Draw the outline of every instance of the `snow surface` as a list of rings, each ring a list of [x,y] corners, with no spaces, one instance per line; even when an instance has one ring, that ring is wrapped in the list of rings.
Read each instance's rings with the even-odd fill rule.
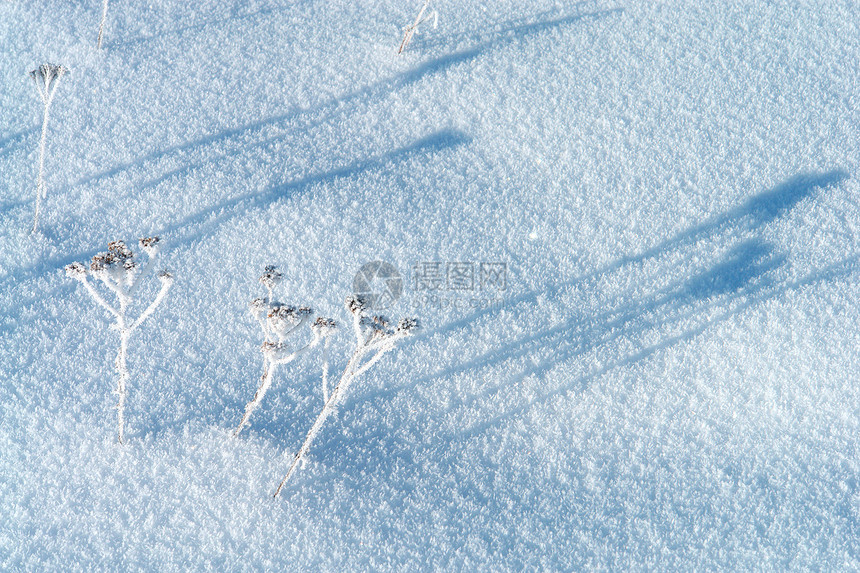
[[[423,28],[401,58],[394,53],[420,1],[231,0],[111,2],[103,52],[94,50],[101,1],[9,0],[0,3],[0,374],[0,570],[518,571],[523,570],[860,570],[860,307],[860,183],[860,7],[855,0],[438,1],[439,29]],[[315,442],[309,461],[275,502],[272,493],[321,406],[318,355],[284,368],[240,439],[229,438],[260,375],[259,334],[246,303],[265,292],[255,280],[266,263],[280,266],[283,298],[346,322],[342,302],[360,265],[371,260],[389,261],[406,275],[417,261],[502,261],[509,266],[505,304],[479,309],[414,307],[411,281],[392,316],[419,315],[426,329],[360,378]],[[131,342],[127,446],[117,445],[113,362],[118,342],[106,316],[62,269],[101,251],[109,240],[156,235],[169,242],[160,260],[177,278],[167,299]],[[42,233],[30,238],[42,105],[27,73],[44,61],[67,65],[49,124]],[[344,367],[352,343],[346,330],[334,341],[333,368]],[[154,277],[140,293],[141,308],[158,289]]]

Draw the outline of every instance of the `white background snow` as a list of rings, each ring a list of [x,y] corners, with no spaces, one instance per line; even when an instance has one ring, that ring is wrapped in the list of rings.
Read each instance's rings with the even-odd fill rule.
[[[394,52],[420,1],[153,0],[111,2],[103,51],[94,50],[101,2],[97,1],[3,0],[0,14],[0,570],[181,570],[406,571],[860,569],[860,307],[860,62],[860,7],[855,0],[730,1],[648,0],[437,2],[439,28],[423,27],[402,57]],[[276,264],[285,275],[280,298],[347,322],[342,304],[359,266],[375,259],[395,264],[407,279],[404,296],[389,315],[419,315],[425,329],[357,381],[279,500],[270,498],[321,405],[318,353],[282,370],[243,436],[229,438],[260,377],[259,333],[246,304],[265,292],[256,280],[265,264]],[[131,343],[127,445],[115,444],[115,333],[107,330],[108,318],[62,268],[103,250],[107,242],[157,234],[169,243],[159,262],[177,276],[168,298]],[[413,263],[435,261],[506,261],[509,285],[503,305],[480,309],[414,307]],[[30,237],[42,104],[27,72],[46,61],[66,65],[49,123],[42,233]],[[348,359],[352,335],[344,329],[334,342],[334,370]],[[158,289],[154,278],[141,293],[142,306]]]

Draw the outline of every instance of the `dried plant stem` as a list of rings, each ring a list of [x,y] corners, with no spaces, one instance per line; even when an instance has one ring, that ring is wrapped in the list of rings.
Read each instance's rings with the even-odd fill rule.
[[[125,404],[127,396],[127,382],[129,378],[129,373],[127,367],[128,344],[131,332],[130,330],[126,329],[120,331],[120,335],[121,341],[116,363],[117,369],[119,374],[119,378],[116,393],[118,396],[117,410],[118,422],[118,442],[124,445],[124,416]]]
[[[157,250],[158,237],[140,240],[147,251],[150,261],[143,267],[145,271],[134,276],[134,271],[141,267],[132,261],[132,254],[121,241],[108,245],[112,251],[95,256],[90,270],[80,263],[74,263],[66,267],[67,274],[82,283],[85,289],[95,302],[109,313],[113,319],[112,328],[119,333],[120,343],[115,362],[118,378],[115,393],[117,397],[117,412],[118,442],[124,445],[125,410],[130,376],[127,364],[129,342],[133,333],[152,315],[156,308],[163,300],[173,281],[172,275],[164,271],[159,274],[161,288],[152,302],[137,318],[132,320],[127,317],[127,312],[133,293],[146,272],[151,268],[151,262]],[[114,305],[108,302],[89,280],[89,273],[97,277],[116,297],[118,304]],[[122,263],[125,276],[119,276],[112,274]]]
[[[272,497],[277,498],[283,488],[298,467],[300,463],[309,450],[316,436],[328,417],[335,408],[342,395],[354,379],[374,365],[388,351],[393,349],[397,338],[379,339],[361,337],[358,314],[356,314],[355,330],[359,338],[359,342],[341,377],[307,435],[299,451],[295,456],[286,475]],[[376,350],[376,354],[362,365],[361,362],[366,355]]]
[[[278,365],[289,363],[315,346],[319,339],[315,338],[305,346],[291,353],[277,359],[266,356],[264,349],[264,371],[261,379],[261,383],[251,401],[246,405],[246,409],[240,422],[233,434],[236,438],[248,422],[252,413],[259,405],[268,390],[271,386],[275,370]]]
[[[34,82],[44,105],[42,128],[39,155],[39,167],[36,192],[36,200],[34,220],[31,235],[38,231],[38,221],[41,208],[41,200],[47,196],[44,178],[44,173],[46,142],[50,107],[56,92],[59,80],[68,70],[61,65],[49,64],[43,64],[29,73]]]
[[[37,231],[41,199],[45,197],[46,193],[44,179],[44,167],[46,143],[48,120],[49,116],[50,102],[47,102],[44,108],[40,145],[39,168],[36,195],[36,201],[33,227],[30,233],[34,233]]]
[[[329,398],[328,387],[329,354],[329,347],[330,343],[328,338],[325,339],[323,348],[322,385],[323,401],[327,402]]]
[[[405,29],[403,39],[397,53],[400,54],[406,49],[419,25],[428,19],[434,16],[434,12],[425,17],[424,15],[429,5],[430,0],[425,0],[425,1],[413,24]]]
[[[106,21],[108,6],[108,0],[104,0],[102,8],[102,15],[100,24],[99,29],[97,43],[97,49],[101,49],[103,42],[103,36],[104,28]]]
[[[264,372],[261,378],[261,382],[252,399],[246,406],[243,416],[239,424],[233,434],[236,438],[249,420],[251,415],[260,403],[270,387],[276,365],[272,364],[266,359],[264,362]]]

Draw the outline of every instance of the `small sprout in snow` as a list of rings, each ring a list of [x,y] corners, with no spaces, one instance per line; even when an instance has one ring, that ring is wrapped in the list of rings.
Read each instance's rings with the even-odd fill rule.
[[[35,84],[44,105],[39,158],[39,167],[37,183],[34,221],[31,233],[37,232],[41,201],[47,197],[44,179],[44,167],[47,129],[50,107],[56,92],[60,78],[67,73],[68,69],[61,65],[51,64],[43,64],[29,73]]]

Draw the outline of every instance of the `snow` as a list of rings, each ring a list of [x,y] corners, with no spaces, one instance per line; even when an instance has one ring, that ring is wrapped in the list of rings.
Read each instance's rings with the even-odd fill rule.
[[[439,28],[422,27],[402,57],[395,51],[422,2],[285,0],[110,3],[103,51],[95,48],[101,1],[11,0],[0,5],[0,428],[0,570],[178,570],[405,571],[860,569],[860,275],[860,184],[860,10],[852,0],[706,2],[636,0],[437,2]],[[256,279],[266,264],[280,267],[284,301],[349,324],[343,302],[364,262],[389,261],[404,275],[404,296],[387,314],[419,317],[425,328],[356,380],[278,500],[271,497],[322,405],[318,354],[282,368],[240,439],[230,438],[260,377],[260,336],[247,302],[266,293]],[[108,241],[155,235],[167,243],[158,261],[176,277],[163,303],[130,341],[126,445],[117,444],[113,360],[119,343],[108,317],[62,269],[104,250]],[[421,262],[505,262],[508,281],[502,304],[457,307],[421,303],[411,268]],[[27,73],[45,61],[67,66],[51,108],[40,233],[31,237],[42,103]],[[343,369],[353,347],[348,327],[332,340],[332,377]],[[141,285],[140,301],[151,301],[159,287],[154,280]]]

